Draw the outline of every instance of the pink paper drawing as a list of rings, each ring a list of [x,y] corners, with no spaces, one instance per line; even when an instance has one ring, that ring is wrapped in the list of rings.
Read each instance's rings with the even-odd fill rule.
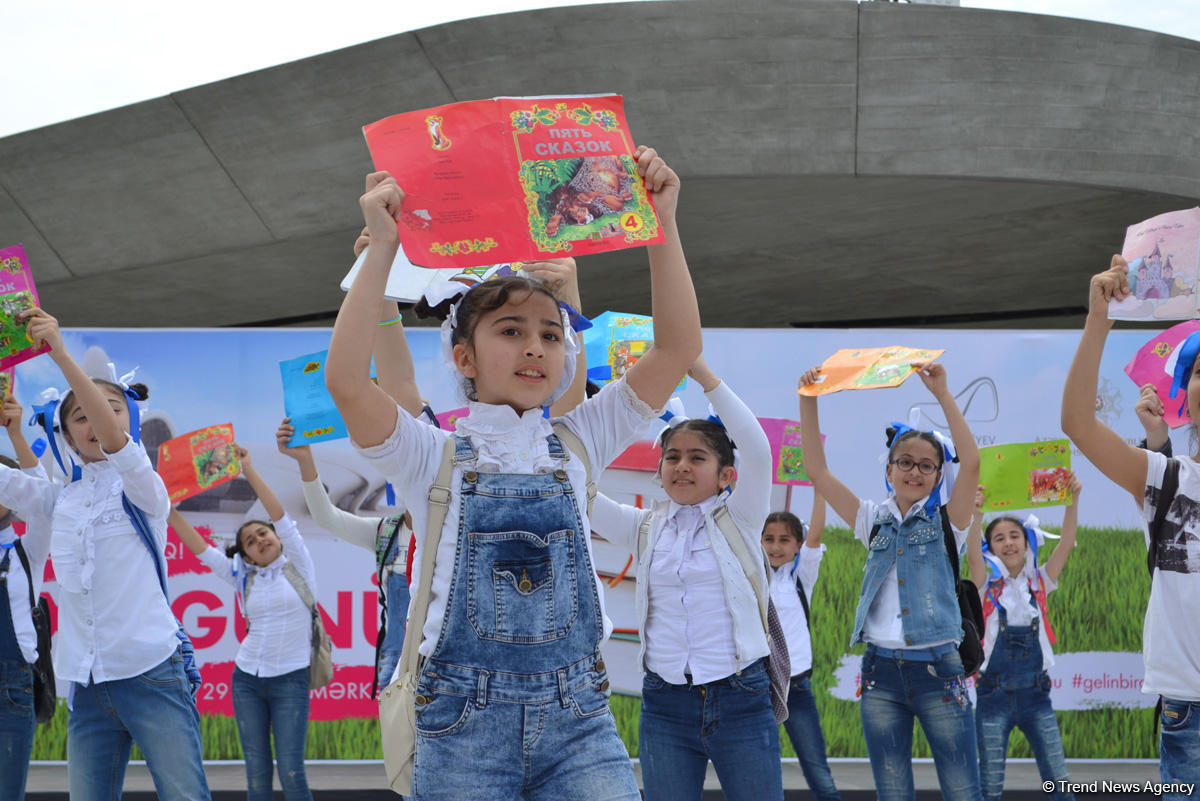
[[[1175,349],[1192,333],[1200,329],[1200,320],[1189,320],[1178,324],[1156,335],[1139,350],[1124,370],[1139,388],[1148,383],[1154,385],[1165,406],[1164,419],[1171,428],[1178,427],[1191,422],[1185,407],[1180,415],[1181,397],[1169,399],[1169,392],[1172,382],[1172,374],[1167,370],[1175,364],[1171,357]]]

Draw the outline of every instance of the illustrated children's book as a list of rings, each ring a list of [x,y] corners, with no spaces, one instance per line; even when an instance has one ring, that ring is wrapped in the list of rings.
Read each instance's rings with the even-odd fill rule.
[[[591,319],[592,327],[581,332],[588,366],[588,379],[599,385],[620,379],[652,345],[654,339],[653,318],[649,316],[610,311],[606,311]],[[686,384],[686,376],[676,388],[681,390]]]
[[[898,346],[877,348],[840,349],[828,358],[820,367],[821,373],[817,383],[798,388],[798,395],[818,396],[844,390],[883,388],[899,386],[915,371],[911,364],[931,361],[944,354],[944,350],[916,349]]]
[[[5,370],[49,350],[49,346],[45,344],[36,349],[26,334],[25,326],[17,322],[16,315],[20,312],[38,306],[38,297],[23,245],[14,245],[0,250],[0,370]]]
[[[0,372],[0,402],[9,395],[13,394],[15,383],[15,371],[11,369]]]
[[[1200,207],[1163,214],[1129,227],[1121,253],[1129,265],[1129,282],[1132,294],[1123,301],[1110,301],[1108,315],[1110,319],[1144,320],[1192,319],[1200,315],[1200,299],[1197,291],[1200,284]]]
[[[585,96],[515,97],[457,103],[395,115],[363,127],[363,131],[376,168],[391,173],[406,194],[398,234],[408,261],[430,268],[458,268],[587,254],[662,242],[664,236],[632,155],[634,148],[619,94]]]
[[[348,437],[348,432],[337,408],[325,385],[324,368],[328,349],[322,351],[279,362],[283,388],[285,412],[296,432],[288,444],[293,447]]]
[[[813,485],[804,469],[804,461],[801,447],[800,422],[781,418],[757,418],[770,442],[774,466],[773,483],[781,485]],[[826,438],[822,434],[822,442]]]
[[[986,488],[986,499],[982,511],[991,512],[1069,504],[1072,500],[1070,489],[1070,443],[1065,439],[1039,442],[1007,444],[980,448],[981,466],[979,483]]]
[[[1156,335],[1140,348],[1124,370],[1139,388],[1148,383],[1154,385],[1160,398],[1164,404],[1164,421],[1173,428],[1192,422],[1186,411],[1186,397],[1178,396],[1172,400],[1169,396],[1175,364],[1176,350],[1193,332],[1200,330],[1200,320],[1189,320],[1175,325]]]
[[[231,480],[239,474],[241,468],[234,449],[234,437],[232,423],[227,423],[203,428],[163,442],[159,448],[157,469],[165,484],[171,503],[174,504]]]

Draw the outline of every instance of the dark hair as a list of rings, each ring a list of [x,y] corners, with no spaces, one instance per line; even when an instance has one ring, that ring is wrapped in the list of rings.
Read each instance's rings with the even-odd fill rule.
[[[226,547],[225,551],[226,557],[232,557],[240,554],[244,556],[240,537],[242,532],[249,526],[255,524],[261,524],[267,527],[274,532],[275,530],[273,523],[268,520],[247,520],[236,530],[234,542]]]
[[[58,409],[59,423],[60,429],[66,434],[65,421],[66,413],[75,399],[74,390],[70,390],[63,399]],[[118,385],[105,379],[97,378],[91,378],[92,382],[99,387],[113,391],[119,396],[125,397],[125,390]],[[136,383],[129,386],[129,390],[133,393],[136,400],[140,401],[148,399],[149,395],[148,387],[141,383]]]
[[[669,442],[673,435],[682,430],[691,431],[699,435],[704,442],[717,455],[718,465],[718,471],[734,464],[734,452],[736,446],[723,426],[706,419],[688,419],[676,426],[667,428],[662,434],[661,446],[664,456]],[[660,471],[663,457],[660,456]]]
[[[930,432],[910,429],[898,434],[896,428],[889,426],[885,431],[889,448],[887,460],[889,464],[893,461],[893,457],[900,444],[910,439],[919,438],[927,442],[933,447],[938,459],[938,470],[941,470],[944,459],[944,454],[942,443]]]
[[[0,454],[0,464],[13,469],[20,469],[19,463],[10,457]]]
[[[769,514],[765,520],[764,525],[764,532],[767,525],[774,523],[782,523],[788,527],[793,535],[799,543],[803,543],[805,538],[806,532],[804,523],[794,514],[788,511],[782,511]]]
[[[466,293],[458,297],[444,300],[434,306],[430,306],[424,297],[418,300],[412,309],[418,318],[444,321],[449,316],[450,308],[455,302],[459,302],[451,331],[451,345],[471,344],[476,327],[482,315],[500,308],[510,301],[515,293],[524,292],[526,300],[534,293],[540,292],[552,300],[557,307],[558,299],[541,279],[513,275],[494,278],[472,286]],[[476,400],[473,381],[465,378],[467,399]]]
[[[589,379],[585,386],[585,393],[587,398],[590,398],[600,392],[601,387]]]
[[[989,522],[984,532],[984,540],[991,549],[991,536],[996,526],[1002,522],[1010,522],[1018,526],[1024,534],[1024,522],[1011,515],[1004,515],[995,518]]]

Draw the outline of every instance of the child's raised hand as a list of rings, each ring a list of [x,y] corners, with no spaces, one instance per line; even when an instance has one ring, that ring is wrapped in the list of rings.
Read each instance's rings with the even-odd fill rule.
[[[1140,395],[1135,407],[1135,412],[1139,420],[1148,433],[1162,425],[1166,425],[1163,419],[1165,407],[1154,385],[1147,383],[1140,388]]]
[[[945,367],[939,363],[933,362],[915,363],[911,365],[925,385],[936,398],[947,392],[947,375]]]
[[[398,243],[397,221],[401,218],[402,206],[405,195],[394,178],[386,170],[368,174],[365,181],[365,192],[360,198],[360,204],[370,239],[382,243]]]
[[[982,507],[986,501],[986,488],[982,485],[977,485],[977,489],[975,495],[975,500],[976,514],[982,514]]]
[[[814,366],[805,371],[800,377],[798,383],[798,388],[818,383],[820,376],[820,366]]]
[[[687,375],[691,378],[699,383],[706,392],[710,391],[720,384],[720,380],[708,366],[701,354],[695,361],[688,370]]]
[[[577,266],[574,258],[559,258],[524,263],[521,270],[529,276],[542,280],[558,299],[569,302],[573,299],[577,300],[579,295],[577,280]]]
[[[678,176],[657,153],[653,148],[639,146],[635,151],[634,156],[639,174],[643,177],[647,189],[652,193],[655,206],[660,216],[674,217],[680,188],[680,180]]]
[[[23,413],[23,408],[13,395],[8,395],[3,399],[3,403],[0,406],[0,420],[6,428],[11,428],[11,424],[15,422],[18,428],[20,427]]]
[[[252,461],[250,452],[239,444],[235,442],[236,443],[232,443],[232,449],[235,456],[243,468],[252,466]]]
[[[20,311],[16,318],[19,323],[25,324],[27,335],[35,347],[39,347],[44,343],[49,345],[53,352],[65,352],[59,327],[58,321],[43,309],[35,308]]]
[[[290,422],[290,418],[284,418],[277,430],[276,435],[277,445],[279,452],[291,458],[299,460],[304,453],[311,453],[311,445],[291,446],[288,444],[296,431]]]
[[[1074,471],[1071,471],[1069,479],[1069,488],[1072,498],[1071,506],[1077,504],[1082,490],[1082,484],[1077,475]]]
[[[1113,255],[1109,269],[1092,277],[1090,282],[1089,299],[1089,316],[1107,320],[1108,305],[1111,300],[1122,301],[1131,294],[1128,278],[1128,264],[1121,255]]]
[[[358,236],[353,246],[354,257],[356,258],[366,249],[370,242],[370,237],[369,228],[365,226],[364,227]]]

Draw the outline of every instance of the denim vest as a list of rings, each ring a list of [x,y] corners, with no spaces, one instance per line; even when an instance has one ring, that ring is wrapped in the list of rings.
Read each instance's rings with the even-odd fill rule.
[[[944,543],[940,509],[930,517],[921,506],[900,524],[891,513],[881,508],[875,520],[878,530],[869,546],[864,578],[857,608],[851,646],[863,641],[862,632],[868,612],[890,567],[896,565],[903,635],[907,645],[952,640],[959,643],[963,635],[960,610],[955,592],[955,581]]]

